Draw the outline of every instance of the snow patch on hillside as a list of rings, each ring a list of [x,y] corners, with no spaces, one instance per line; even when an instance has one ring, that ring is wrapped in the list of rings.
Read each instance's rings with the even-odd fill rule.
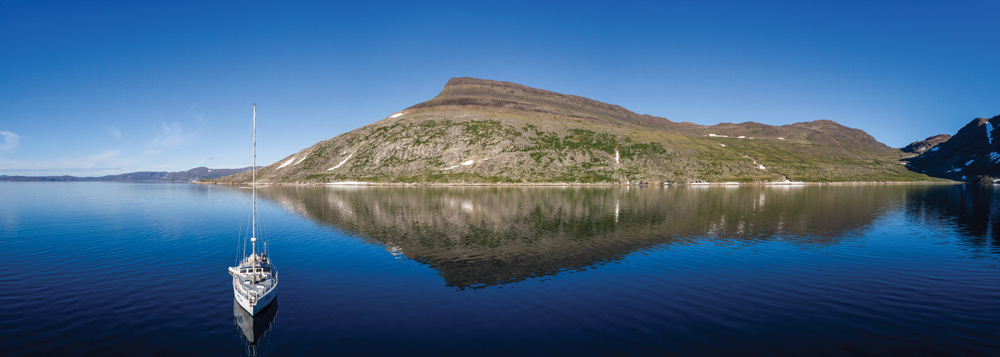
[[[328,171],[331,171],[340,167],[348,161],[353,155],[353,153],[351,154],[335,166],[328,169]]]
[[[278,169],[280,169],[289,165],[293,162],[294,162],[295,158],[293,157],[291,158],[278,167]]]
[[[989,121],[987,121],[986,124],[986,132],[989,143],[992,145],[992,132],[994,129],[992,123]]]
[[[469,160],[462,162],[458,165],[453,165],[449,167],[441,169],[439,169],[443,171],[446,170],[451,170],[459,167],[460,166],[467,166],[471,165],[475,163],[475,160]],[[485,160],[480,160],[482,161],[489,160],[487,159],[483,159]]]

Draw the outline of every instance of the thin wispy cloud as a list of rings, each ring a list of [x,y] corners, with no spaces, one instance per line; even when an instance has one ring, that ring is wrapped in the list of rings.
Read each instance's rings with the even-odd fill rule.
[[[2,143],[0,143],[0,151],[9,151],[14,149],[18,145],[19,141],[19,135],[5,130],[0,130],[0,136],[2,136]]]
[[[116,159],[120,158],[121,154],[121,150],[109,150],[103,152],[86,157],[84,161],[86,167],[91,167],[98,163],[105,162],[109,160]]]
[[[183,144],[192,137],[197,134],[197,130],[189,131],[184,129],[180,123],[176,122],[166,123],[166,122],[160,123],[159,134],[150,141],[146,146],[145,154],[150,155],[160,154],[165,150],[177,147]]]
[[[122,133],[117,127],[113,125],[108,125],[110,126],[105,126],[105,128],[116,140],[121,139]]]

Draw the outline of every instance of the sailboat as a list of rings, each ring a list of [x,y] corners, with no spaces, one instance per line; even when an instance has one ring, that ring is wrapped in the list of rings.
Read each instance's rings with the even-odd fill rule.
[[[262,244],[262,248],[259,255],[256,248],[258,228],[256,206],[256,107],[254,103],[253,114],[253,136],[252,199],[251,230],[250,234],[251,252],[240,260],[237,266],[227,269],[233,278],[233,287],[235,299],[239,305],[251,315],[255,315],[269,305],[275,298],[278,281],[277,271],[268,256],[266,244]]]

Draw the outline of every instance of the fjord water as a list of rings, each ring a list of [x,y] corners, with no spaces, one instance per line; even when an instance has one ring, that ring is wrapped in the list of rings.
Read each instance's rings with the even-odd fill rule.
[[[0,307],[0,338],[5,355],[272,354],[460,355],[779,354],[929,354],[996,355],[1000,348],[1000,189],[966,185],[892,185],[780,187],[619,187],[597,188],[537,187],[327,187],[277,186],[261,188],[260,213],[282,281],[275,306],[253,318],[234,305],[229,267],[237,260],[238,239],[249,221],[249,189],[193,184],[0,183]]]

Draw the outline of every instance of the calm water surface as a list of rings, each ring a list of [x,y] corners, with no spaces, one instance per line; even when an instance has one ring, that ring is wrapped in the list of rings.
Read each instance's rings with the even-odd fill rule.
[[[465,355],[860,354],[902,354],[1000,355],[1000,189],[974,186],[870,186],[629,188],[492,188],[268,187],[260,190],[259,210],[281,278],[276,304],[255,318],[234,305],[228,266],[235,262],[241,232],[247,229],[250,202],[248,189],[186,184],[61,183],[0,183],[0,347],[5,355],[123,355],[168,354],[225,355]]]

